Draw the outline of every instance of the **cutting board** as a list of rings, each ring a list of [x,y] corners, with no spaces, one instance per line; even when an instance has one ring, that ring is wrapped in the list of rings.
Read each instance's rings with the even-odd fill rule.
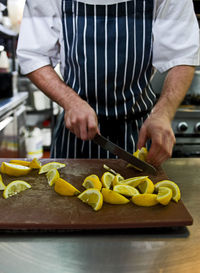
[[[46,230],[65,229],[69,230],[106,229],[134,228],[159,227],[165,227],[184,226],[191,225],[193,221],[191,216],[181,200],[177,203],[172,201],[168,206],[157,205],[153,207],[140,207],[135,205],[131,202],[125,205],[112,205],[104,203],[102,209],[96,213],[90,206],[80,201],[77,197],[64,197],[57,194],[52,187],[49,186],[45,174],[38,175],[38,170],[32,170],[28,176],[16,178],[2,174],[3,181],[6,185],[10,182],[19,179],[24,180],[31,184],[32,188],[18,194],[5,200],[1,193],[0,198],[0,229],[17,229]],[[97,174],[100,178],[106,170],[102,167],[104,163],[126,178],[148,174],[139,172],[131,168],[127,168],[127,162],[117,159],[102,160],[79,159],[57,160],[42,160],[42,164],[52,161],[58,161],[66,164],[66,167],[59,170],[60,176],[82,191],[84,190],[81,185],[85,177],[91,174]],[[148,176],[154,183],[168,178],[160,167],[156,176]],[[0,162],[5,161],[10,162],[7,158],[6,160],[0,160]]]

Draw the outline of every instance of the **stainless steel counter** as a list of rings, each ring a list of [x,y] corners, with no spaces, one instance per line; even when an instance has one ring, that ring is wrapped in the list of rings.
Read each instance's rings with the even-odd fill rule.
[[[83,273],[87,272],[122,273],[175,273],[200,273],[200,215],[199,211],[200,205],[200,158],[190,159],[170,159],[163,166],[170,179],[179,184],[182,194],[182,200],[193,217],[194,221],[193,225],[187,228],[135,230],[83,232],[43,233],[0,233],[0,273],[16,273],[20,272],[39,273]]]
[[[25,102],[28,97],[28,93],[26,92],[20,92],[14,96],[10,98],[8,98],[0,99],[0,118],[1,118],[13,109],[17,107],[19,105]]]

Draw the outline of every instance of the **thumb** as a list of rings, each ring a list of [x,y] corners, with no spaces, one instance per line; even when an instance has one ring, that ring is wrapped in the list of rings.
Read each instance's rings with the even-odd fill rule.
[[[142,127],[139,133],[138,141],[137,145],[137,149],[140,149],[145,146],[146,142],[148,138],[147,136],[147,132],[145,128],[143,127]]]

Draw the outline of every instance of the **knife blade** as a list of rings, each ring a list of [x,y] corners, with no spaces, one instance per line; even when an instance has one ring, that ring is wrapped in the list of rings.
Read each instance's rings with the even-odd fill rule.
[[[133,165],[137,170],[141,171],[145,171],[155,175],[157,171],[156,170],[153,166],[148,163],[141,160],[137,158],[131,154],[112,142],[101,135],[97,134],[94,138],[93,140],[96,144],[100,145],[103,149],[107,150],[113,154]]]

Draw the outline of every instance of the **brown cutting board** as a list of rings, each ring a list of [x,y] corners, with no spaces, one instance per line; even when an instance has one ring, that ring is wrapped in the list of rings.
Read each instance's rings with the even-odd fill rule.
[[[83,203],[76,197],[64,197],[57,194],[52,187],[49,186],[45,174],[39,175],[38,171],[34,170],[27,176],[18,178],[12,177],[2,174],[3,181],[7,185],[10,181],[21,179],[26,181],[31,184],[32,188],[20,193],[15,196],[11,197],[6,200],[0,194],[0,229],[35,229],[39,230],[48,229],[67,229],[71,230],[80,229],[107,229],[130,228],[161,227],[184,226],[191,225],[193,221],[191,216],[185,207],[182,201],[177,202],[179,203],[172,202],[167,206],[157,205],[153,207],[140,207],[135,205],[131,202],[125,205],[112,205],[104,203],[102,209],[97,212],[93,211],[91,207]],[[75,186],[81,191],[84,190],[81,185],[85,177],[91,174],[97,174],[100,178],[105,171],[102,164],[105,164],[112,168],[126,178],[143,175],[148,175],[145,173],[141,173],[131,168],[126,168],[126,162],[117,159],[109,160],[82,160],[78,159],[66,160],[57,160],[42,160],[42,164],[52,161],[57,161],[66,163],[66,167],[59,170],[60,176]],[[163,170],[159,169],[157,175],[148,177],[155,183],[168,178]],[[0,162],[5,161],[10,162],[7,158],[6,160],[0,160]]]

